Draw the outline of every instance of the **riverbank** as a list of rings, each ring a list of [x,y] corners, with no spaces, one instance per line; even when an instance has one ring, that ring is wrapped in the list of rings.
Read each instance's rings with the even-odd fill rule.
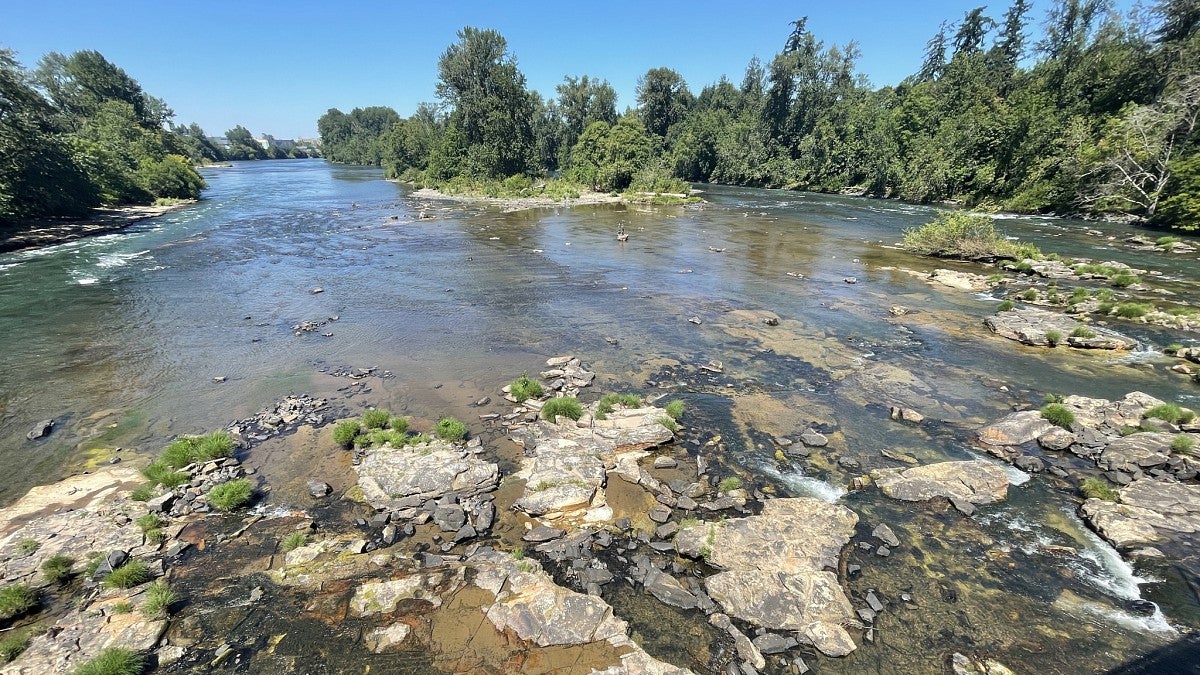
[[[480,195],[449,194],[430,188],[420,188],[412,193],[413,197],[418,199],[492,204],[504,207],[505,211],[516,211],[540,208],[583,205],[624,203],[626,200],[622,196],[596,192],[579,192],[578,197],[566,196],[561,198],[539,197],[492,197]]]
[[[3,232],[0,241],[0,253],[4,253],[65,243],[83,238],[117,232],[141,221],[161,216],[172,211],[197,203],[197,200],[184,200],[164,205],[143,205],[95,208],[86,218],[67,221],[37,221],[26,229],[15,232]]]

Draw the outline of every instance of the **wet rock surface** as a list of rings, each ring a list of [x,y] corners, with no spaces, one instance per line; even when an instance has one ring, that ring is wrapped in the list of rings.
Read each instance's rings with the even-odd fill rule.
[[[1032,346],[1053,346],[1062,345],[1080,349],[1113,350],[1127,350],[1136,346],[1136,341],[1108,329],[1080,322],[1062,314],[1031,307],[1024,307],[998,313],[984,319],[984,324],[997,335]]]
[[[885,495],[892,498],[907,501],[922,501],[938,497],[945,497],[953,502],[960,501],[971,504],[988,504],[1006,499],[1009,481],[1006,473],[1002,468],[986,460],[972,460],[970,461],[944,462],[905,469],[884,469],[872,472],[871,477]]]

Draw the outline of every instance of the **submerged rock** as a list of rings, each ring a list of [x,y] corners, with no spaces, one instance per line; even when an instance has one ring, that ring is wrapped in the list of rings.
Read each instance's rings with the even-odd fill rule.
[[[49,435],[54,427],[54,420],[49,419],[38,422],[26,435],[26,438],[31,441],[40,439]]]
[[[888,497],[906,501],[922,501],[938,497],[944,497],[953,501],[957,500],[971,504],[986,504],[1006,499],[1009,482],[1004,469],[986,460],[943,462],[905,469],[881,469],[871,473],[873,480]]]

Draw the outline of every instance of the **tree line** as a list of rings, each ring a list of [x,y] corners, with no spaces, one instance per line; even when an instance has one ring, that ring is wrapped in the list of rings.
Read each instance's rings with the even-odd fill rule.
[[[301,149],[289,154],[277,148],[265,149],[240,125],[227,133],[231,146],[226,150],[213,143],[198,124],[174,125],[174,112],[161,100],[144,91],[139,83],[97,51],[79,51],[68,56],[53,51],[43,57],[33,71],[23,68],[11,50],[0,49],[0,225],[16,229],[37,219],[86,216],[93,207],[198,198],[205,183],[193,166],[234,159],[265,159],[280,156],[306,156]]]
[[[607,81],[588,76],[564,78],[551,99],[529,90],[503,37],[495,31],[465,27],[438,61],[437,104],[423,104],[407,119],[386,106],[328,112],[317,121],[327,158],[337,162],[382,165],[389,175],[435,184],[456,178],[501,179],[515,175],[540,176],[553,172],[600,190],[622,189],[634,182],[668,179],[870,195],[923,203],[948,202],[979,209],[1128,218],[1186,230],[1200,229],[1200,67],[1200,4],[1193,0],[1160,0],[1150,9],[1117,14],[1108,0],[1055,0],[1040,22],[1030,15],[1030,0],[1014,0],[1001,16],[991,17],[980,6],[941,26],[927,42],[921,67],[898,85],[873,88],[857,69],[858,45],[826,45],[800,19],[794,22],[780,52],[767,61],[752,58],[738,84],[723,77],[694,95],[678,72],[661,66],[648,70],[638,81],[636,105],[618,116],[615,93]]]

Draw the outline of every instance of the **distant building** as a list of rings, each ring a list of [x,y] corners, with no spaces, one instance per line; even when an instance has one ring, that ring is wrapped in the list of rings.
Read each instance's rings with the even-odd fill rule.
[[[296,145],[295,141],[291,139],[277,139],[268,134],[264,134],[261,138],[254,139],[260,144],[264,150],[276,147],[285,150],[292,150]]]
[[[227,137],[223,136],[208,136],[207,140],[213,144],[223,149],[226,149],[230,148],[231,144]]]

